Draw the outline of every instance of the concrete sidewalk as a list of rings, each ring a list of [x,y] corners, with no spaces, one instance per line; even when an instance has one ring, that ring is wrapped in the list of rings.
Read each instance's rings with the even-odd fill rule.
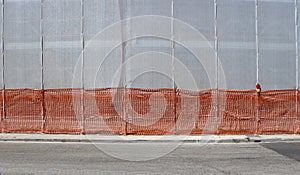
[[[176,142],[199,143],[238,143],[269,142],[292,141],[300,141],[300,135],[293,134],[273,135],[125,135],[127,136],[121,135],[82,135],[60,134],[52,134],[30,133],[0,133],[0,141],[11,141],[49,142],[95,142],[100,143],[123,142],[170,142]]]

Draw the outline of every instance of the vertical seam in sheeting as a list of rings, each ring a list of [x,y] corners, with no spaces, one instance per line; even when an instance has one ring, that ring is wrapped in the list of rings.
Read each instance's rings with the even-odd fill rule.
[[[216,81],[215,79],[216,83],[216,88],[217,90],[219,88],[218,75],[219,77],[218,73],[219,69],[218,71],[219,68],[218,67],[219,63],[217,62],[219,62],[218,57],[218,38],[217,23],[217,0],[214,0],[214,39],[215,55],[216,76],[215,74]]]
[[[296,101],[295,99],[296,103],[295,109],[296,111],[296,117],[298,120],[298,98],[299,82],[299,57],[298,46],[299,48],[298,43],[298,13],[297,0],[294,0],[295,12],[295,43],[296,49],[295,47],[296,55]],[[295,119],[294,122],[294,126],[296,126],[295,123]]]
[[[216,82],[216,91],[217,99],[215,104],[213,105],[216,105],[216,110],[214,114],[216,114],[217,121],[219,117],[219,81],[218,83],[219,75],[219,66],[218,49],[218,38],[217,21],[217,0],[214,0],[214,39],[215,55],[215,60],[216,76],[215,74]]]
[[[84,0],[81,0],[81,31],[80,35],[81,41],[81,73],[81,87],[82,85],[81,94],[81,99],[79,100],[83,100],[81,102],[81,108],[82,126],[82,133],[85,133],[85,117],[84,112],[85,108],[84,104],[85,106],[84,99],[85,101],[84,94],[84,32],[83,34],[84,28]]]
[[[295,8],[295,41],[296,51],[295,49],[296,53],[296,87],[297,91],[299,87],[298,88],[299,84],[298,86],[299,81],[298,83],[299,80],[297,79],[299,78],[298,71],[299,67],[298,69],[298,61],[299,57],[298,48],[298,32],[297,34],[298,28],[298,18],[297,14],[298,16],[297,0],[294,0],[295,4],[294,2]]]
[[[172,76],[173,81],[174,103],[174,128],[173,133],[175,134],[177,129],[176,125],[177,121],[177,113],[176,104],[177,106],[176,100],[177,102],[176,97],[176,93],[177,89],[175,83],[175,76],[174,59],[174,51],[175,47],[174,36],[174,1],[171,1],[171,44],[172,42],[171,48],[171,52],[172,66],[171,64],[172,68],[172,74],[173,78]]]
[[[255,0],[255,35],[256,39],[255,37],[256,43],[256,83],[260,82],[259,81],[259,47],[258,32],[258,0]]]
[[[81,84],[82,82],[81,86],[83,90],[84,88],[84,46],[85,48],[84,44],[85,46],[84,35],[84,0],[81,0],[81,32],[80,30],[81,34],[80,32],[81,37],[80,35],[81,43],[81,69],[82,67],[81,74],[81,82],[82,80]]]
[[[121,67],[121,72],[119,86],[122,82],[122,87],[124,87],[124,82],[125,80],[123,78],[124,74],[123,76],[123,64],[125,60],[124,59],[124,51],[125,43],[123,43],[124,41],[124,24],[122,12],[121,7],[121,0],[117,0],[118,12],[119,12],[120,26],[121,42],[121,65],[120,69]]]
[[[130,56],[130,47],[132,46],[132,42],[127,42],[127,40],[132,39],[131,36],[131,20],[125,20],[124,37],[124,63],[126,63],[126,58],[129,58]],[[124,85],[125,89],[124,94],[126,94],[125,97],[126,98],[125,101],[128,99],[128,104],[131,104],[131,97],[129,97],[127,91],[130,91],[128,87],[128,85],[131,83],[126,82],[129,80],[130,82],[130,75],[128,79],[127,72],[127,70],[130,69],[130,62],[128,65],[124,64],[124,66],[121,66],[125,68],[123,70],[124,74]],[[131,17],[131,0],[127,0],[125,5],[125,9],[124,13],[123,18],[128,19],[128,17]],[[126,118],[128,121],[132,121],[133,119],[131,115],[127,115],[128,111],[128,109],[126,105],[123,106],[126,106],[125,111]],[[126,133],[128,133],[128,124],[125,125],[127,126]],[[129,108],[131,108],[130,106]]]
[[[171,64],[172,68],[173,88],[175,88],[175,80],[174,65],[174,51],[175,47],[174,36],[174,1],[171,1],[171,52],[172,62],[172,66]]]
[[[44,44],[43,37],[44,33],[43,28],[43,6],[44,0],[41,0],[40,3],[40,38],[41,56],[41,68],[42,80],[41,78],[42,84],[42,123],[43,121],[41,131],[44,132],[45,132],[46,116],[45,101],[45,97],[44,93],[45,93],[44,87],[45,89],[44,82],[44,58],[43,54]]]
[[[122,82],[123,91],[122,93],[123,97],[122,100],[123,98],[122,108],[123,106],[122,115],[123,120],[125,120],[124,133],[124,135],[127,135],[127,122],[125,105],[123,105],[127,102],[124,102],[127,90],[126,91],[126,87],[124,87],[124,84],[125,80],[123,79],[124,73],[123,67],[124,59],[124,46],[125,46],[123,42],[124,38],[123,33],[124,32],[123,27],[123,17],[121,9],[121,0],[117,0],[117,5],[119,14],[120,24],[121,43],[121,74],[120,76],[119,87]],[[126,0],[126,4],[127,2],[127,0]]]
[[[126,104],[130,104],[131,102],[131,96],[128,95],[130,94],[126,92],[131,91],[130,88],[127,87],[132,85],[128,85],[131,83],[131,77],[130,75],[128,79],[127,72],[127,70],[130,70],[130,62],[127,66],[127,64],[122,65],[123,69],[124,77],[123,82],[124,80],[124,84],[123,84],[125,88],[124,93],[124,105],[123,103],[124,109],[124,114],[126,118],[126,133],[131,132],[128,128],[128,124],[127,121],[132,121],[134,120],[132,115],[128,115],[128,109]],[[125,20],[125,24],[123,29],[124,34],[123,38],[124,44],[123,52],[124,50],[123,60],[124,58],[124,63],[126,63],[126,58],[129,58],[130,56],[130,47],[132,46],[132,42],[127,42],[127,40],[132,39],[131,36],[131,20]],[[129,16],[129,18],[132,16],[131,11],[131,0],[127,0],[125,4],[124,12],[122,20],[124,20],[124,18],[128,19]]]
[[[40,39],[41,55],[41,65],[42,63],[41,67],[42,81],[41,79],[42,83],[42,89],[44,89],[44,60],[43,51],[44,47],[43,44],[44,46],[43,41],[43,25],[42,27],[43,23],[43,1],[45,0],[41,0],[40,3],[41,3],[40,6]]]
[[[2,89],[2,111],[1,122],[2,122],[6,115],[5,108],[5,91],[4,70],[4,0],[2,0],[1,3],[2,20],[2,31],[1,35],[2,41],[1,40],[2,44],[2,65],[3,63],[2,68],[2,82],[3,80]],[[2,123],[1,128],[2,126],[1,131],[4,132],[4,128],[3,123]]]
[[[1,35],[2,39],[2,54],[1,52],[2,56],[2,65],[3,63],[2,67],[3,65],[2,74],[2,79],[3,83],[2,88],[5,89],[4,76],[4,0],[1,1],[2,5],[1,7],[2,15],[2,25],[1,23],[2,27],[2,31]]]
[[[258,0],[255,0],[255,32],[256,40],[255,38],[256,42],[256,83],[259,83],[259,46],[258,29]],[[256,106],[255,104],[256,110],[255,109],[256,113],[256,129],[255,133],[257,134],[259,131],[259,120],[260,122],[259,113],[259,103],[258,98],[260,97],[256,96]]]

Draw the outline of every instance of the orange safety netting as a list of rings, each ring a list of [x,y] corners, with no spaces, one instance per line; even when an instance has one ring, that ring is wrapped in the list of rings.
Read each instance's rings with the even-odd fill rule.
[[[84,95],[84,131],[87,133],[107,133],[122,134],[126,134],[125,122],[123,119],[121,112],[116,111],[116,108],[122,108],[123,103],[122,102],[123,94],[126,92],[125,89],[113,89],[107,88],[109,89],[103,89],[85,90]],[[116,93],[114,100],[113,98],[113,94]]]
[[[298,90],[276,90],[262,91],[260,96],[253,90],[240,90],[236,91],[230,90],[209,90],[193,91],[177,89],[156,89],[122,88],[82,89],[68,89],[48,89],[44,90],[22,89],[8,89],[2,90],[0,96],[1,132],[34,132],[57,133],[98,133],[121,134],[255,134],[300,133],[300,95]]]
[[[43,128],[43,132],[50,133],[61,133],[78,132],[78,133],[83,131],[83,108],[82,104],[83,96],[83,89],[50,89],[48,90],[44,90],[44,101],[45,123]]]
[[[125,118],[127,125],[127,133],[132,134],[170,134],[174,132],[175,120],[175,110],[176,100],[175,91],[172,89],[128,89],[126,94],[127,100],[125,99]]]
[[[4,116],[3,118],[4,114],[4,112],[3,108],[4,110],[3,101],[4,97],[3,99],[4,90],[1,90],[0,93],[0,109],[1,107],[0,112],[1,117],[0,124],[1,130],[3,133],[3,127],[4,129],[3,125],[4,121],[3,123]]]
[[[20,89],[4,89],[4,111],[2,123],[2,132],[37,132],[41,131],[43,123],[43,95],[42,90]]]

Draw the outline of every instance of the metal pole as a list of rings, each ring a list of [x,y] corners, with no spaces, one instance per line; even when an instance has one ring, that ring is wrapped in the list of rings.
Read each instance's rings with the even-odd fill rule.
[[[42,88],[44,91],[44,66],[43,51],[44,48],[43,43],[43,25],[42,27],[43,19],[43,4],[44,0],[41,0],[40,9],[40,42],[41,52],[41,56],[42,68],[41,66],[42,72]]]
[[[259,83],[259,45],[258,30],[258,0],[255,0],[255,28],[256,44],[256,83]]]
[[[124,127],[124,135],[127,135],[127,119],[125,106],[126,104],[125,97],[126,99],[126,93],[127,91],[125,86],[124,88],[124,82],[126,82],[124,74],[124,71],[123,64],[125,60],[124,56],[125,48],[124,36],[123,32],[124,32],[123,26],[124,28],[123,16],[121,6],[121,0],[117,0],[119,15],[120,23],[121,41],[121,74],[120,76],[119,87],[122,87],[123,92],[122,94],[122,98],[117,100],[122,100],[122,106],[123,110],[122,111],[122,115],[121,117],[125,120]],[[117,89],[117,95],[118,97],[120,93],[119,92],[118,93],[119,89]]]
[[[218,68],[219,64],[218,61],[219,63],[218,56],[218,37],[217,22],[217,0],[214,0],[214,41],[215,55],[215,59],[216,73],[215,78],[216,76],[215,84],[216,82],[215,86],[216,84],[216,88],[217,90],[219,88],[218,75],[219,77],[218,72],[219,71]]]
[[[259,83],[259,46],[258,29],[258,0],[255,0],[255,28],[256,44],[256,82]],[[256,122],[257,120],[256,125],[256,129],[255,133],[257,134],[259,129],[259,123],[260,119],[259,114],[259,106],[258,95],[256,98]]]
[[[218,51],[218,38],[217,21],[217,0],[214,0],[214,40],[215,58],[215,67],[216,69],[215,82],[216,80],[215,84],[216,90],[215,92],[211,92],[214,94],[216,92],[217,98],[215,101],[213,98],[213,105],[214,105],[216,110],[215,110],[213,114],[214,119],[218,120],[219,118],[219,85],[218,78],[219,80],[219,74],[218,76],[219,68]]]
[[[123,61],[122,65],[123,71],[122,70],[123,75],[124,85],[125,88],[124,93],[124,99],[125,97],[124,104],[124,115],[126,118],[126,133],[128,133],[128,122],[129,122],[135,119],[132,117],[134,116],[128,115],[128,109],[131,108],[131,105],[128,105],[131,103],[130,98],[127,94],[130,92],[131,82],[130,72],[128,76],[127,74],[127,70],[130,70],[130,63],[128,64],[126,64],[126,58],[130,57],[130,48],[132,45],[132,43],[130,42],[126,42],[130,39],[132,39],[131,36],[131,20],[125,20],[125,24],[123,40],[122,42],[124,42],[123,49],[124,52],[123,57]],[[123,20],[125,19],[123,18],[131,17],[131,0],[127,0],[126,3],[126,5],[124,9],[124,15],[122,19]],[[125,13],[126,11],[126,15]]]
[[[172,72],[173,76],[172,74],[173,78],[172,76],[173,80],[173,86],[175,89],[175,80],[174,65],[174,50],[175,52],[174,48],[175,50],[174,34],[174,1],[172,1],[171,4],[171,49],[172,65]]]
[[[6,115],[5,108],[5,83],[4,79],[5,81],[4,72],[4,0],[2,0],[1,4],[2,20],[2,31],[1,36],[2,40],[1,42],[2,46],[2,50],[1,54],[3,67],[2,68],[2,82],[3,80],[2,89],[2,113],[1,122],[3,122],[4,119]],[[2,123],[2,133],[3,131],[4,133],[4,127]]]
[[[42,82],[42,118],[43,124],[41,130],[42,128],[42,132],[44,132],[45,128],[46,117],[45,114],[45,103],[44,86],[44,62],[43,51],[44,47],[43,34],[44,36],[43,27],[43,6],[44,0],[41,0],[40,9],[40,39],[41,55],[41,60]]]
[[[171,67],[173,83],[174,99],[174,129],[173,133],[175,134],[177,130],[177,105],[176,107],[177,103],[176,95],[177,89],[175,80],[175,76],[174,59],[175,48],[174,33],[174,1],[172,1],[171,4],[171,50],[172,65],[172,69]]]
[[[85,106],[84,99],[85,101],[84,94],[84,27],[84,0],[81,0],[81,29],[80,33],[81,45],[81,76],[82,90],[81,88],[82,94],[81,93],[82,101],[82,108],[81,106],[82,114],[82,131],[81,131],[84,135],[85,131],[85,116],[84,114],[85,108],[84,104]]]
[[[295,38],[296,54],[296,104],[295,108],[296,112],[296,119],[298,119],[298,98],[299,82],[299,60],[298,43],[298,13],[297,0],[294,0],[295,17]],[[294,121],[294,127],[295,125],[295,119]],[[297,128],[298,131],[300,128]]]
[[[298,74],[299,68],[299,64],[298,66],[299,60],[298,62],[299,58],[298,45],[298,15],[297,0],[294,0],[295,10],[295,38],[296,54],[296,88],[298,91],[299,87],[299,78],[298,80],[299,76]]]

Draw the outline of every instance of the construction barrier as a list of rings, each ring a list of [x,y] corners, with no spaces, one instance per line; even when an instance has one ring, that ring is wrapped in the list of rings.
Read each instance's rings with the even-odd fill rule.
[[[126,134],[125,127],[125,121],[123,116],[121,112],[115,109],[123,108],[122,104],[123,98],[123,94],[127,91],[124,89],[112,89],[103,89],[85,90],[84,93],[84,132],[89,133],[97,133],[120,134]],[[115,94],[115,97],[112,95]]]
[[[21,89],[5,89],[2,98],[4,98],[3,102],[4,109],[3,107],[2,126],[2,132],[40,132],[43,124],[43,90]]]
[[[300,95],[298,90],[274,90],[262,91],[260,96],[253,90],[208,90],[194,91],[178,89],[157,89],[123,88],[83,89],[69,89],[48,89],[44,90],[24,89],[6,89],[0,91],[1,132],[33,132],[56,133],[95,133],[118,134],[159,134],[268,134],[291,133],[300,133]]]
[[[83,90],[81,89],[50,89],[44,91],[44,107],[45,117],[43,129],[42,131],[48,133],[57,133],[82,132],[83,128]]]

